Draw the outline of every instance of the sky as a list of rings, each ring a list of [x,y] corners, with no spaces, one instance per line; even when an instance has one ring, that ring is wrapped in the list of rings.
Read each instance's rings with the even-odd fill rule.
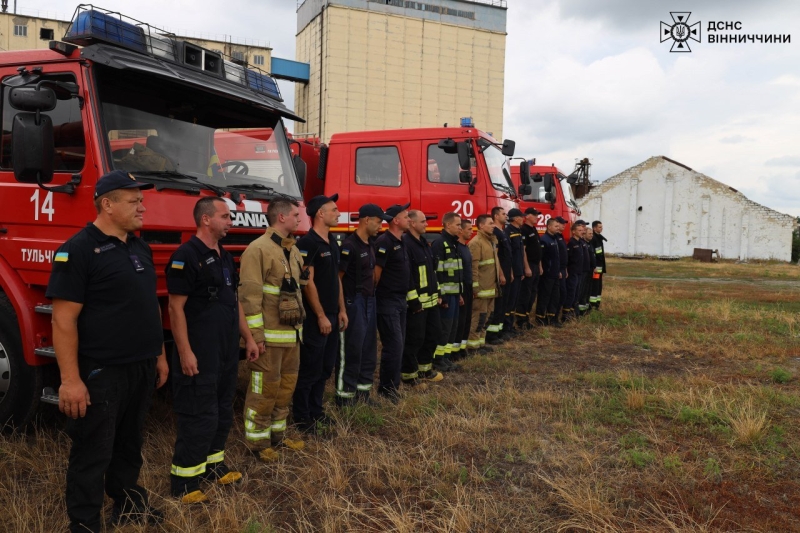
[[[593,180],[601,181],[656,155],[664,155],[735,188],[759,204],[800,217],[800,2],[793,0],[508,0],[504,128],[504,137],[516,140],[519,155],[571,171],[577,158],[590,157]],[[296,24],[296,0],[226,0],[224,10],[208,0],[145,0],[131,1],[103,0],[99,5],[178,33],[199,32],[268,41],[276,57],[294,59]],[[670,11],[691,12],[689,23],[701,22],[701,43],[689,41],[692,53],[670,53],[671,41],[659,43],[660,21],[671,23]],[[72,6],[51,0],[18,0],[18,12],[70,18]],[[791,43],[708,43],[708,35],[723,34],[744,35],[791,35]],[[740,22],[741,31],[707,32],[709,21]],[[293,83],[279,82],[288,106],[293,107]]]

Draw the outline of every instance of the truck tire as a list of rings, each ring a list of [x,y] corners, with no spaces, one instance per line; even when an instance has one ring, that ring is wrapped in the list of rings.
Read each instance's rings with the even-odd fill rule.
[[[5,295],[0,293],[0,427],[3,431],[24,428],[31,420],[38,406],[41,393],[42,374],[40,368],[29,366],[24,359],[17,318],[13,307]]]

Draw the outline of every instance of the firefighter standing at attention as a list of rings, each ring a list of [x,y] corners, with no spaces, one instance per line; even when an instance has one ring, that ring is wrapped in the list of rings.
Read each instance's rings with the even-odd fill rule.
[[[471,319],[467,346],[470,353],[489,353],[493,351],[492,347],[485,346],[487,327],[495,305],[502,300],[497,297],[504,280],[500,279],[501,273],[497,250],[497,239],[493,232],[494,227],[491,216],[484,214],[477,217],[478,232],[475,237],[471,239],[468,245],[471,256],[472,284],[473,295]]]
[[[240,336],[245,339],[247,359],[252,362],[258,358],[258,351],[237,298],[238,278],[233,257],[219,243],[232,226],[231,212],[225,201],[218,197],[204,197],[195,204],[193,215],[197,229],[197,234],[177,249],[170,259],[166,268],[170,321],[175,341],[171,368],[172,376],[173,406],[177,420],[177,436],[171,469],[171,493],[185,503],[200,503],[209,499],[200,488],[201,479],[225,486],[238,481],[243,477],[240,472],[229,470],[225,463],[225,445],[233,420],[233,403],[237,380]]]
[[[599,310],[602,296],[602,279],[607,270],[604,248],[604,243],[608,240],[602,235],[603,225],[601,221],[596,220],[592,222],[593,236],[591,243],[596,261],[596,264],[592,278],[589,302],[592,308]]]
[[[249,245],[241,257],[239,299],[242,305],[247,323],[260,352],[259,360],[249,363],[250,382],[246,395],[244,411],[245,438],[249,447],[263,462],[272,462],[280,457],[275,448],[281,445],[294,450],[303,449],[303,441],[284,438],[289,405],[297,382],[299,363],[299,343],[301,339],[304,313],[299,284],[302,267],[302,258],[292,235],[299,225],[300,215],[297,202],[279,197],[270,202],[267,213],[269,227],[264,234]]]
[[[458,234],[460,230],[461,218],[456,212],[448,212],[443,217],[443,229],[440,236],[434,241],[431,247],[437,265],[436,269],[441,301],[439,308],[441,323],[441,336],[435,351],[433,363],[434,368],[442,372],[457,370],[458,366],[450,361],[450,354],[460,350],[460,339],[457,339],[459,317],[459,313],[464,302],[461,296],[463,278],[461,257],[458,251]]]

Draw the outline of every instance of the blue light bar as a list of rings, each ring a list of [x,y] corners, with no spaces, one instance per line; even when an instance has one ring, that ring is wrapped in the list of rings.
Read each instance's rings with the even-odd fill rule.
[[[99,43],[109,44],[176,63],[218,78],[222,78],[241,86],[248,87],[255,92],[283,102],[278,85],[273,77],[257,68],[246,68],[246,62],[225,60],[220,53],[205,49],[192,43],[176,39],[174,35],[116,12],[112,12],[89,4],[80,4],[76,10],[73,20],[62,41],[82,46],[89,46]]]
[[[474,127],[474,123],[472,117],[462,117],[460,121],[461,125],[461,127],[469,128],[473,128]]]

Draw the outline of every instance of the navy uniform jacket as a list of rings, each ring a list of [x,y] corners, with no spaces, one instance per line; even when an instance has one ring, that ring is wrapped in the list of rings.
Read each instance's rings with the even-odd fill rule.
[[[602,267],[602,273],[607,273],[606,264],[604,250],[604,242],[608,240],[601,234],[595,233],[592,239],[591,244],[594,249],[594,255],[596,259],[596,267]]]
[[[510,224],[508,224],[505,229],[505,233],[507,236],[511,246],[512,268],[515,279],[521,279],[524,275],[524,240],[521,230]]]
[[[556,232],[555,239],[557,243],[559,251],[559,259],[560,257],[559,266],[560,270],[563,276],[566,277],[568,261],[568,255],[567,246],[562,234]]]
[[[509,239],[505,232],[495,227],[492,232],[497,239],[497,247],[498,259],[500,263],[500,266],[505,277],[510,281],[509,275],[512,267],[512,253],[511,244]]]
[[[568,246],[568,270],[570,277],[581,275],[587,271],[588,267],[588,258],[586,252],[587,248],[584,240],[573,236],[570,240]]]
[[[560,271],[560,258],[559,247],[556,238],[548,233],[546,233],[540,238],[541,250],[541,260],[543,271],[542,277],[550,279],[558,279]]]

